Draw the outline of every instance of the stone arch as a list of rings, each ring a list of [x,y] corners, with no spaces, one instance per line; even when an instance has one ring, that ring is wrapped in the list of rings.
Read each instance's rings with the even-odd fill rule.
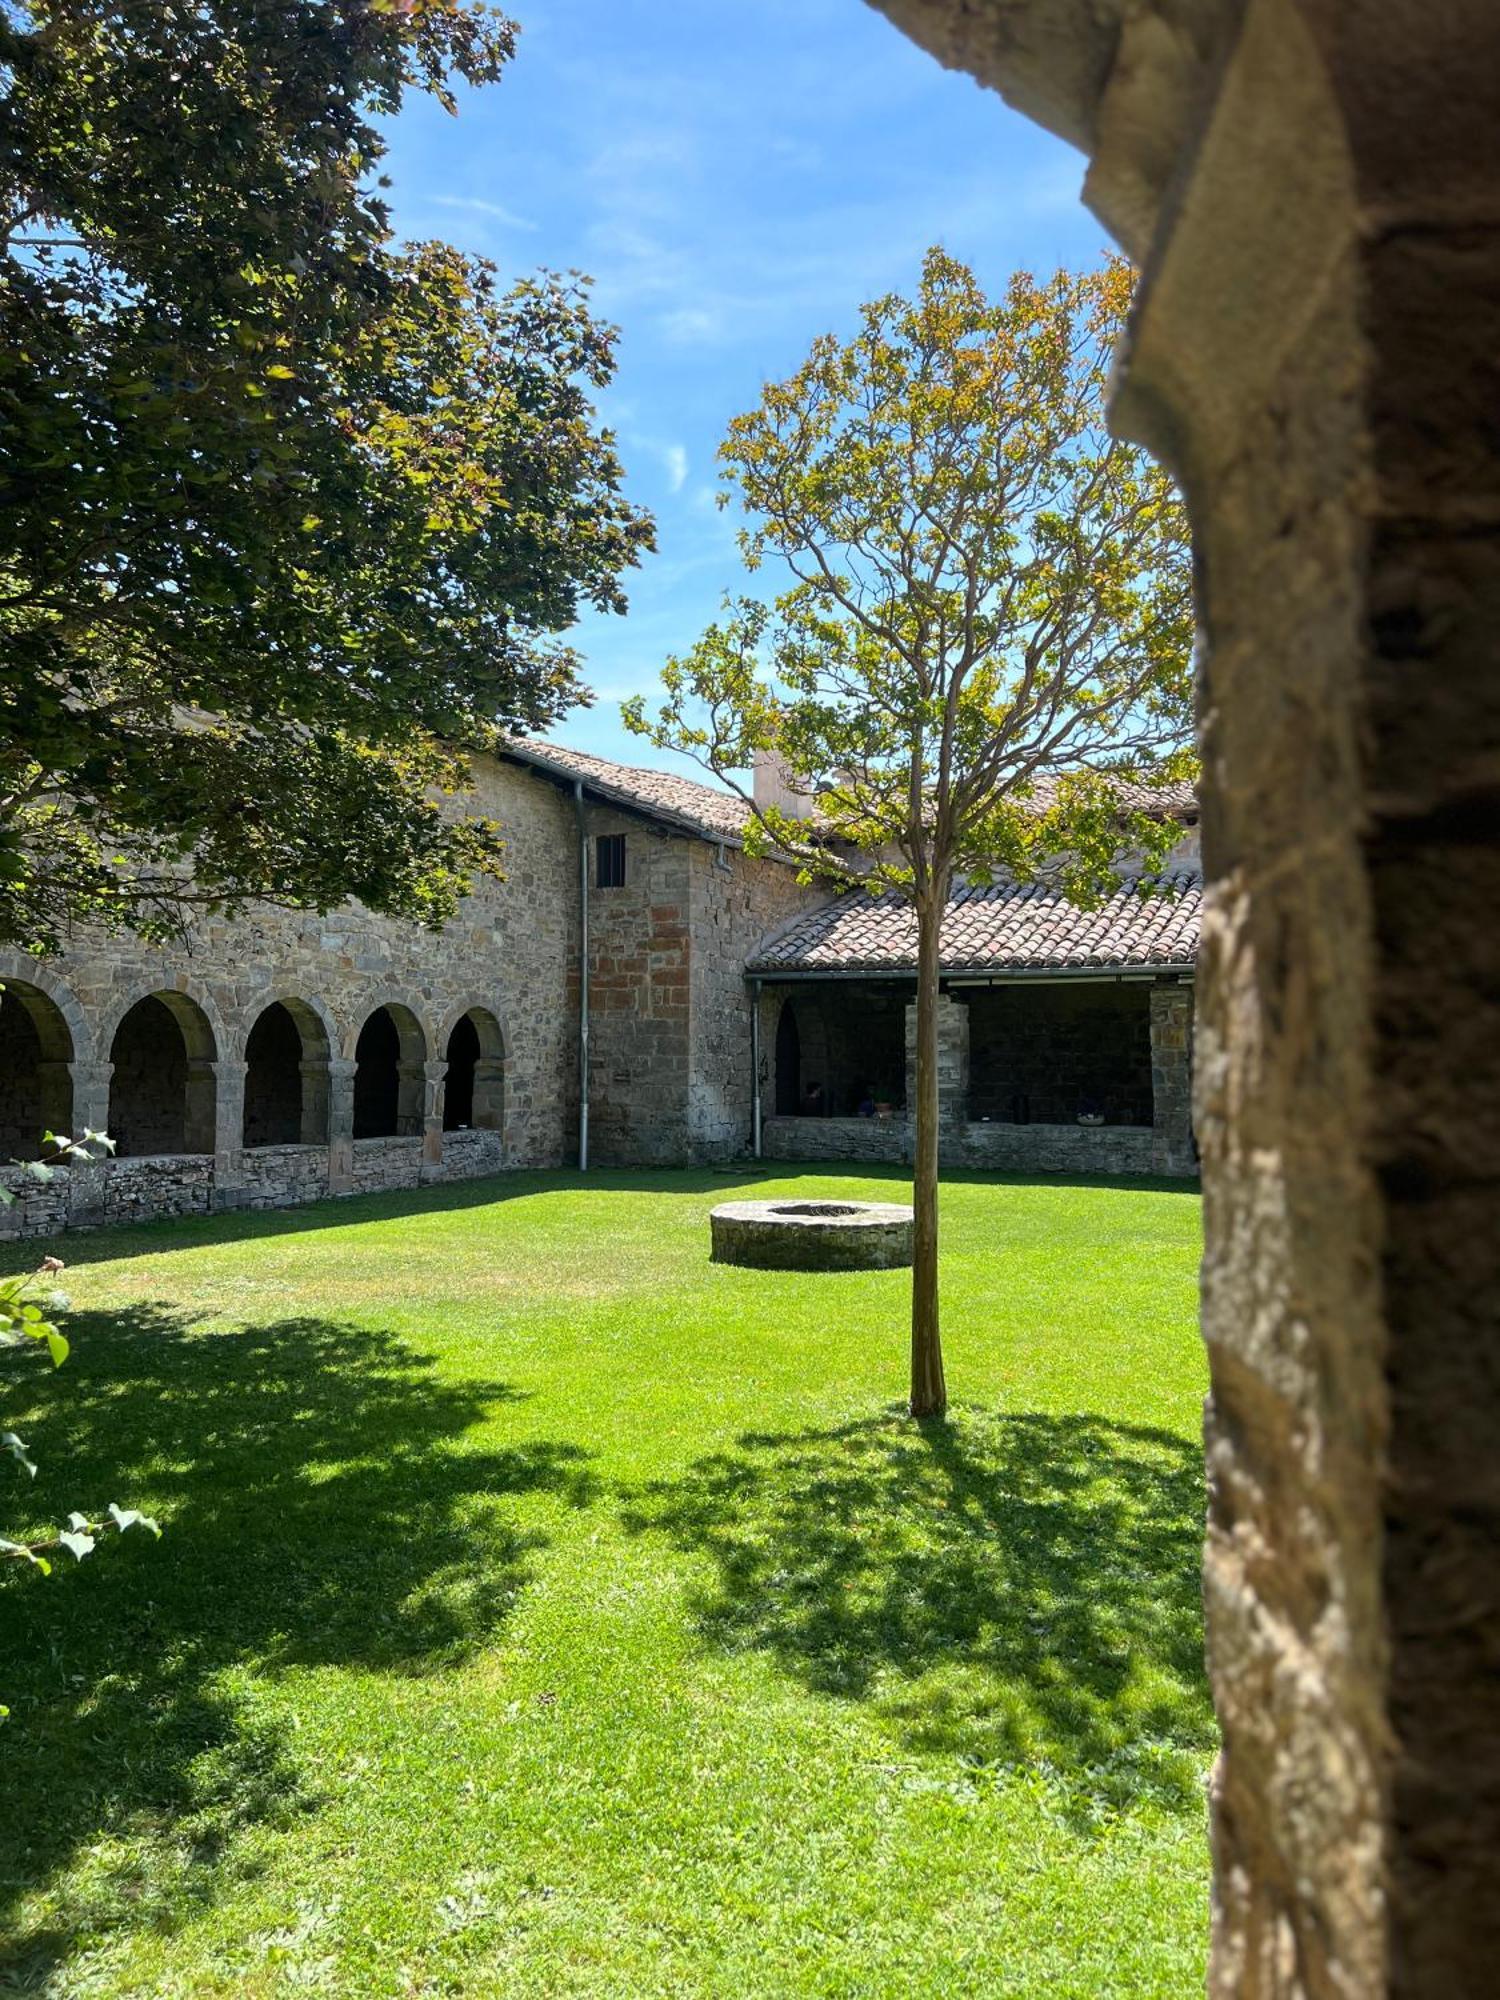
[[[443,1126],[445,1130],[471,1128],[502,1131],[504,1122],[505,1040],[499,1021],[487,1007],[475,1005],[458,1014],[446,1026],[438,1047],[447,1065],[443,1101]]]
[[[331,1023],[323,1004],[285,994],[266,1003],[250,1022],[244,1041],[245,1072],[243,1126],[243,1143],[246,1148],[282,1144],[325,1144],[329,1136]]]
[[[78,1046],[75,1032],[58,999],[35,980],[6,974],[0,994],[0,1161],[37,1156],[43,1133],[70,1134],[73,1111],[72,1065]]]
[[[354,1139],[396,1136],[418,1136],[423,1133],[424,1075],[430,1043],[426,1026],[415,1008],[395,998],[378,1001],[346,1043],[354,1062]]]
[[[829,1040],[821,1001],[811,992],[799,992],[784,999],[777,1018],[775,1049],[775,1102],[777,1115],[808,1115],[804,1109],[809,1092],[817,1085],[822,1095],[822,1111],[826,1114],[831,1107],[829,1068]]]
[[[204,1005],[181,990],[161,989],[143,995],[118,1010],[108,1044],[111,1065],[109,1131],[120,1157],[150,1154],[212,1154],[215,1146],[216,1062],[220,1043]]]

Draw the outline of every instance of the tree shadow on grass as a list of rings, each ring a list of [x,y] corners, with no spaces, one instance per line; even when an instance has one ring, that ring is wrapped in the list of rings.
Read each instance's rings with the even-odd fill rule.
[[[449,1668],[495,1637],[528,1581],[543,1535],[516,1523],[513,1502],[539,1492],[580,1507],[596,1496],[585,1452],[570,1443],[535,1442],[507,1449],[465,1447],[464,1433],[517,1393],[502,1382],[448,1382],[393,1335],[308,1317],[210,1334],[163,1307],[119,1312],[70,1314],[73,1356],[64,1370],[39,1381],[22,1430],[42,1469],[25,1502],[43,1524],[78,1504],[147,1504],[162,1516],[161,1542],[134,1533],[107,1543],[76,1572],[67,1556],[51,1579],[8,1574],[0,1591],[0,1695],[13,1709],[0,1749],[6,1806],[0,1813],[0,1939],[12,1936],[18,1900],[86,1860],[61,1909],[0,1957],[24,1990],[40,1986],[81,1942],[119,1924],[169,1926],[223,1886],[232,1837],[251,1823],[285,1824],[319,1802],[294,1757],[283,1713],[265,1699],[265,1680],[293,1665],[343,1664],[401,1676]]]
[[[693,1606],[706,1639],[731,1651],[762,1651],[816,1692],[869,1704],[905,1749],[960,1758],[969,1769],[1038,1769],[1072,1816],[1150,1803],[1178,1812],[1201,1809],[1201,1770],[1215,1733],[1203,1662],[1199,1577],[1204,1508],[1202,1451],[1173,1434],[1087,1415],[1001,1414],[963,1409],[945,1426],[918,1426],[897,1417],[787,1435],[746,1435],[736,1451],[702,1459],[683,1480],[647,1487],[627,1506],[626,1524],[712,1556],[717,1575]]]

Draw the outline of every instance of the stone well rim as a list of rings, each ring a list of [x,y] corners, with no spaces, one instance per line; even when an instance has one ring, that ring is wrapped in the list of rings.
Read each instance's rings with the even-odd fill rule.
[[[910,1204],[821,1202],[813,1198],[801,1203],[793,1197],[779,1200],[736,1201],[716,1206],[710,1213],[713,1220],[771,1223],[777,1227],[791,1229],[847,1229],[861,1227],[885,1227],[914,1220],[914,1210]]]

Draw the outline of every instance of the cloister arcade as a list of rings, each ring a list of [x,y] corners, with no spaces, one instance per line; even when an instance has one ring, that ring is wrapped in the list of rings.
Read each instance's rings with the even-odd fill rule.
[[[34,981],[7,976],[0,994],[0,1160],[15,1163],[45,1156],[44,1135],[105,1131],[116,1144],[113,1159],[59,1173],[45,1190],[24,1184],[14,1165],[5,1175],[28,1199],[0,1215],[10,1233],[38,1233],[69,1223],[122,1219],[141,1209],[142,1175],[150,1175],[153,1213],[261,1206],[291,1198],[303,1200],[469,1174],[504,1164],[506,1042],[496,1012],[477,1003],[436,1025],[409,999],[385,996],[342,1023],[322,1000],[290,993],[246,1010],[245,1018],[224,1022],[206,997],[179,986],[136,994],[102,1018],[92,1019],[60,982],[39,970]]]

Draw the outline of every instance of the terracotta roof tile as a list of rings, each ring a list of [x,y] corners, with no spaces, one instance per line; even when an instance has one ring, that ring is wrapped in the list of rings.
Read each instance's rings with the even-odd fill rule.
[[[530,766],[568,777],[582,778],[593,792],[621,804],[675,822],[711,840],[741,841],[751,810],[735,793],[678,773],[627,765],[549,741],[519,738],[511,740],[507,753]],[[1190,821],[1197,817],[1197,798],[1191,785],[1176,784],[1157,789],[1120,784],[1122,799],[1129,805]],[[1044,779],[1035,788],[1039,802],[1047,799],[1048,785]]]
[[[675,822],[711,840],[741,840],[749,814],[749,807],[732,793],[682,775],[626,765],[547,741],[514,739],[508,753],[534,768],[582,779],[593,793],[618,803]]]
[[[1142,895],[1140,878],[1129,879],[1098,909],[1087,912],[1069,903],[1055,887],[1040,882],[962,888],[951,897],[943,926],[941,956],[944,971],[978,971],[1190,966],[1196,957],[1200,922],[1201,876],[1183,870],[1153,879],[1167,894]],[[867,971],[915,971],[917,948],[915,914],[903,899],[854,890],[771,935],[752,956],[748,970],[762,974]]]

